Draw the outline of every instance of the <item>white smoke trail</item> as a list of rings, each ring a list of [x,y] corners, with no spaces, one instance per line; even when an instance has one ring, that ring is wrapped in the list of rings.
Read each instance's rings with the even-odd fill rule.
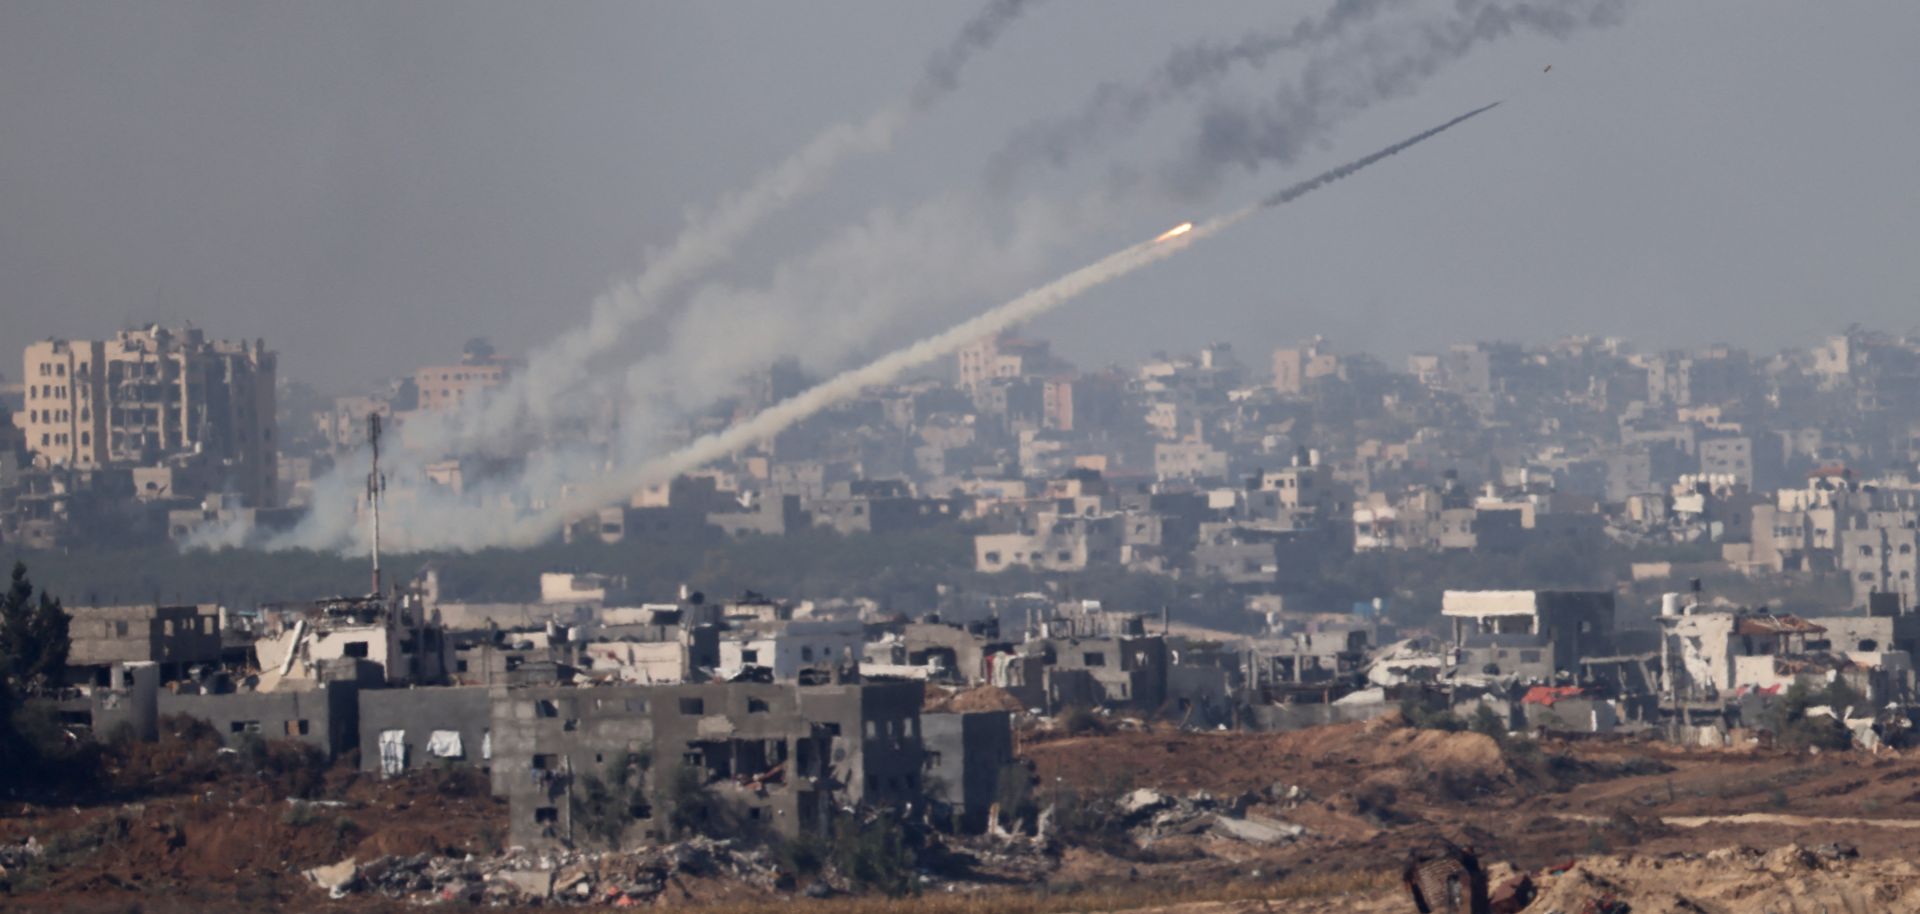
[[[1493,104],[1472,111],[1361,158],[1288,186],[1255,204],[1199,224],[1186,223],[1154,239],[1129,246],[948,329],[834,378],[766,409],[750,419],[702,438],[681,450],[634,468],[615,472],[581,487],[536,519],[527,531],[537,538],[571,517],[619,498],[643,486],[667,480],[770,437],[827,408],[897,379],[904,373],[951,355],[966,345],[1032,319],[1096,287],[1175,254],[1246,219],[1260,210],[1286,204],[1409,148],[1497,106]]]
[[[763,410],[752,418],[705,437],[683,449],[637,467],[613,473],[578,489],[537,520],[534,530],[557,528],[566,518],[618,498],[638,488],[696,468],[773,435],[822,410],[950,354],[966,344],[1048,311],[1092,288],[1183,250],[1191,243],[1240,220],[1251,208],[1165,240],[1138,243],[1079,269],[937,335],[890,354]]]
[[[802,355],[814,366],[832,365],[866,343],[885,337],[905,309],[999,288],[1011,276],[1024,275],[1090,222],[1081,218],[1038,219],[998,249],[979,240],[991,235],[960,193],[936,199],[903,218],[873,220],[777,270],[767,288],[740,290],[710,285],[681,310],[662,351],[632,367],[621,425],[629,444],[608,454],[569,448],[531,422],[523,427],[541,440],[527,471],[458,500],[423,493],[415,505],[394,508],[418,537],[400,540],[422,548],[456,548],[534,542],[554,529],[550,521],[527,525],[520,510],[544,512],[557,503],[571,509],[583,500],[561,495],[585,478],[605,489],[620,465],[655,466],[641,457],[659,452],[658,443],[636,439],[676,419],[676,409],[701,408],[727,392],[742,373],[782,355]],[[1526,26],[1558,36],[1571,26],[1599,20],[1618,0],[1457,0],[1446,15],[1365,35],[1349,52],[1315,61],[1297,87],[1281,91],[1281,103],[1258,112],[1261,130],[1232,131],[1225,138],[1202,132],[1192,166],[1212,178],[1227,167],[1286,160],[1376,99],[1402,94],[1477,43]],[[358,538],[349,511],[329,510],[274,545],[327,549],[347,547]],[[342,475],[349,482],[315,501],[351,505],[358,471]],[[1095,213],[1116,214],[1113,199],[1079,204]],[[952,285],[945,299],[927,289]],[[1228,147],[1244,147],[1239,154],[1218,154]],[[968,275],[968,266],[991,279]]]
[[[642,273],[611,288],[593,302],[587,323],[567,330],[529,354],[526,364],[487,396],[467,400],[457,409],[412,416],[389,458],[399,476],[414,476],[429,461],[456,454],[514,455],[535,452],[556,437],[555,430],[587,422],[599,398],[580,395],[596,378],[598,363],[621,348],[634,328],[659,316],[674,291],[724,262],[750,233],[781,210],[821,188],[840,165],[857,156],[885,152],[904,125],[959,88],[961,72],[971,60],[994,43],[1014,21],[1043,0],[989,0],[948,45],[931,55],[921,80],[908,99],[857,122],[829,127],[742,190],[725,197],[707,212],[689,212],[686,227],[668,246],[648,252]],[[292,532],[272,539],[279,548],[332,548],[353,538],[351,514],[342,514],[357,487],[360,461],[350,454],[342,469],[314,481],[316,510]],[[240,524],[202,530],[187,548],[215,548],[245,543],[253,531]]]
[[[615,285],[593,302],[587,323],[564,332],[529,355],[525,367],[487,397],[472,401],[470,407],[418,418],[407,439],[409,446],[430,453],[458,453],[520,443],[557,423],[581,418],[565,414],[565,404],[588,401],[570,396],[591,378],[596,361],[620,348],[633,328],[658,314],[670,293],[726,261],[753,230],[793,203],[817,191],[840,165],[858,156],[885,152],[907,122],[959,88],[961,69],[1002,35],[1008,26],[1042,0],[990,0],[961,30],[951,43],[931,56],[922,79],[907,101],[879,111],[862,121],[829,127],[743,189],[724,198],[708,211],[688,213],[686,227],[668,246],[649,252],[641,274]]]

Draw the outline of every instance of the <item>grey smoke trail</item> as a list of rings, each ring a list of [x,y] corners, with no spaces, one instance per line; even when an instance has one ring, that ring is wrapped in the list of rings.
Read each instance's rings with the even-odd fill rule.
[[[1262,199],[1258,206],[1262,208],[1279,206],[1293,201],[1326,185],[1345,178],[1381,160],[1392,156],[1498,106],[1502,103],[1495,102],[1474,110],[1361,158],[1284,188]]]
[[[953,354],[963,346],[1044,314],[1093,288],[1178,253],[1194,243],[1232,227],[1260,210],[1283,205],[1408,149],[1494,107],[1497,103],[1479,108],[1368,155],[1282,189],[1245,208],[1128,247],[941,332],[856,369],[841,374],[722,431],[707,435],[681,450],[631,469],[614,472],[578,489],[518,531],[529,543],[539,541],[570,517],[618,499],[640,487],[670,479],[770,437],[819,412],[871,388],[892,382],[904,373]]]
[[[959,73],[973,56],[991,46],[1011,23],[1043,0],[989,0],[986,6],[967,23],[947,47],[935,53],[928,63],[922,80],[912,95],[912,104],[915,110],[921,110],[958,87]]]
[[[1363,36],[1349,46],[1310,62],[1301,76],[1255,107],[1218,104],[1204,114],[1187,150],[1163,169],[1169,189],[1184,196],[1208,192],[1228,169],[1237,167],[1252,172],[1269,162],[1291,163],[1337,119],[1382,101],[1405,97],[1446,66],[1486,43],[1528,30],[1562,40],[1583,29],[1616,25],[1623,21],[1629,0],[1455,0],[1448,16]]]
[[[1387,8],[1405,5],[1410,0],[1337,0],[1321,17],[1303,20],[1286,30],[1252,32],[1230,42],[1205,41],[1174,50],[1149,77],[1138,83],[1105,82],[1098,86],[1079,110],[1067,116],[1032,123],[1017,130],[988,163],[988,178],[994,185],[1004,187],[1019,178],[1026,170],[1042,164],[1057,169],[1067,166],[1078,155],[1110,141],[1139,124],[1164,105],[1219,83],[1238,67],[1261,68],[1275,55],[1324,43],[1345,33],[1350,27],[1371,20]]]

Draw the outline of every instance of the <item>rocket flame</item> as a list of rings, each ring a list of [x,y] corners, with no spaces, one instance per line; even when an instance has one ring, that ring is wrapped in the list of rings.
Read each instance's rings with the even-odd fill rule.
[[[1193,222],[1185,222],[1163,233],[1154,239],[1154,243],[1162,242],[1179,236],[1191,231],[1194,227]]]

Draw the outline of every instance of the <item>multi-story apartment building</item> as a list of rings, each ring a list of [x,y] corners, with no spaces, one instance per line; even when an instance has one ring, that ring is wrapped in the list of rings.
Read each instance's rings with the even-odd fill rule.
[[[467,399],[505,383],[511,373],[514,362],[491,355],[490,350],[471,346],[458,364],[422,367],[414,373],[413,379],[418,398],[418,408],[422,410],[449,410],[457,408]]]
[[[235,488],[257,507],[271,505],[276,480],[275,407],[276,355],[259,342],[208,341],[199,329],[172,330],[155,325],[98,341],[47,340],[29,345],[24,353],[25,419],[20,425],[37,464],[88,469],[111,465],[149,465],[173,456],[196,455],[227,467]]]

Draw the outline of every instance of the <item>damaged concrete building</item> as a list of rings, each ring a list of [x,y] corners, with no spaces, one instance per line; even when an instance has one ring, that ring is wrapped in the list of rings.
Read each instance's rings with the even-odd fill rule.
[[[440,624],[429,618],[423,602],[414,595],[404,593],[398,596],[342,597],[299,604],[262,607],[265,624],[255,646],[261,669],[259,691],[310,688],[323,681],[345,679],[365,684],[398,685],[444,682],[450,665],[450,644]]]
[[[1122,706],[1150,712],[1167,704],[1170,658],[1165,635],[1148,633],[1144,620],[1136,615],[1106,613],[1095,602],[1068,606],[1035,624],[1025,640],[1008,651],[987,656],[987,682],[1016,696],[1027,707],[1054,710],[1070,707]]]
[[[507,797],[511,809],[510,842],[531,848],[576,843],[583,838],[581,818],[597,814],[580,806],[589,786],[624,785],[621,841],[660,840],[671,833],[670,821],[723,817],[731,828],[790,836],[827,829],[836,808],[862,804],[910,809],[924,803],[925,756],[920,711],[925,692],[918,682],[838,682],[810,685],[741,682],[659,686],[537,687],[501,690],[492,704],[491,767],[495,793]]]
[[[68,659],[68,676],[72,682],[107,686],[112,666],[123,663],[158,663],[163,680],[185,679],[190,666],[217,664],[221,658],[221,610],[213,605],[145,605],[68,607],[71,650]]]
[[[1443,594],[1442,615],[1452,623],[1452,647],[1457,668],[1470,673],[1541,681],[1578,672],[1583,656],[1611,653],[1614,633],[1614,595],[1610,592],[1556,591],[1447,591]]]

